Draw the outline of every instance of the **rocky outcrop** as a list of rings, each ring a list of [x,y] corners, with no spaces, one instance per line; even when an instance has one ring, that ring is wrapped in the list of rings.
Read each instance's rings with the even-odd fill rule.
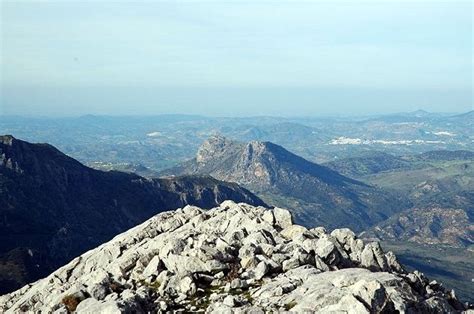
[[[322,227],[310,229],[293,224],[289,211],[278,208],[272,210],[226,201],[216,208],[207,211],[193,206],[159,214],[113,239],[107,243],[78,257],[46,278],[0,298],[0,312],[13,313],[21,311],[96,313],[102,312],[113,313],[179,310],[215,312],[232,311],[238,312],[249,311],[255,312],[288,310],[300,312],[307,311],[330,312],[375,313],[398,311],[412,313],[458,312],[467,309],[457,299],[453,291],[447,291],[437,282],[431,282],[419,272],[406,273],[393,254],[383,252],[377,243],[363,243],[350,229],[337,229],[329,233]]]

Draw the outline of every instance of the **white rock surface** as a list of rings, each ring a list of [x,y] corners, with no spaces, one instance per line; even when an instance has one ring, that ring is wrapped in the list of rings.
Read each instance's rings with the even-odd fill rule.
[[[369,313],[401,311],[413,313],[434,312],[458,312],[466,310],[451,291],[445,291],[441,284],[430,282],[420,272],[406,273],[391,252],[385,254],[378,243],[363,244],[349,229],[337,229],[328,234],[324,228],[307,229],[293,224],[289,211],[278,208],[272,210],[226,201],[219,207],[206,211],[190,206],[171,212],[162,213],[93,250],[89,251],[47,277],[12,293],[0,297],[0,313],[35,312],[52,312],[65,313],[69,310],[79,313],[141,313],[179,310],[186,311],[226,312],[298,311]]]

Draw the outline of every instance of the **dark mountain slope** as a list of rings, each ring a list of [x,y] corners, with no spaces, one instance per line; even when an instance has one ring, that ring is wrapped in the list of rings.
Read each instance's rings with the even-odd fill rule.
[[[288,151],[282,147],[269,142],[252,142],[246,143],[236,142],[219,136],[215,136],[205,141],[198,151],[196,158],[164,172],[167,175],[198,174],[207,174],[222,180],[236,182],[242,185],[263,197],[265,201],[274,205],[292,208],[303,208],[294,214],[298,222],[306,225],[318,223],[330,228],[348,226],[359,231],[366,227],[389,217],[398,209],[403,208],[402,204],[395,202],[392,196],[361,182],[344,176],[326,167],[308,161]]]
[[[134,174],[115,172],[103,172],[89,168],[69,157],[48,144],[33,144],[16,139],[11,136],[0,136],[0,266],[2,270],[0,278],[0,288],[3,293],[46,274],[87,250],[140,223],[157,213],[191,204],[210,209],[226,199],[258,205],[264,204],[261,200],[236,184],[225,183],[209,177],[182,177],[174,179],[146,179]],[[15,285],[11,283],[16,278],[1,278],[6,274],[5,265],[10,265],[22,274]],[[41,260],[37,267],[32,269],[28,266],[31,260]]]

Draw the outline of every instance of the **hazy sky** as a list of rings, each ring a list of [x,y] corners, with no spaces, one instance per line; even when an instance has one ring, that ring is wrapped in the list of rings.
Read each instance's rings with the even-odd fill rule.
[[[199,113],[209,115],[249,115],[264,114],[287,115],[394,112],[422,109],[434,111],[472,111],[472,60],[472,3],[449,1],[296,1],[67,1],[49,1],[1,0],[1,6],[1,79],[0,114],[74,115],[88,113],[111,114]]]

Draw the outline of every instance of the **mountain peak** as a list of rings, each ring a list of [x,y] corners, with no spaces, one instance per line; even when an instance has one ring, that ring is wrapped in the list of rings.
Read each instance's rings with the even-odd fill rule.
[[[270,142],[264,141],[266,142],[258,141],[251,141],[246,145],[257,151],[271,150],[272,148],[277,146],[279,146]]]
[[[203,144],[207,143],[215,145],[217,145],[228,142],[232,141],[232,140],[220,134],[214,134],[210,136],[203,142]]]
[[[243,159],[251,159],[264,153],[268,152],[276,154],[283,153],[283,154],[287,153],[292,154],[282,147],[276,144],[270,142],[256,141],[256,140],[246,143],[233,140],[220,135],[214,135],[207,139],[199,148],[196,157],[196,161],[199,163],[208,163],[212,161],[221,162],[223,158],[225,159],[233,155],[240,153]]]
[[[14,171],[20,173],[23,171],[20,167],[18,161],[12,153],[16,148],[18,140],[11,135],[2,135],[0,138],[0,166]]]
[[[48,173],[52,175],[55,171],[55,176],[63,169],[68,167],[77,169],[86,167],[79,162],[61,152],[53,146],[45,143],[32,143],[18,139],[17,139],[11,135],[0,136],[0,164],[19,173],[23,173],[27,172],[31,175],[42,176]]]
[[[12,146],[14,141],[17,140],[11,135],[0,135],[0,143],[4,145]]]
[[[219,135],[213,135],[206,140],[200,147],[196,155],[196,159],[198,163],[205,163],[213,159],[218,158],[227,152],[229,148],[238,144],[238,142],[233,141],[223,136]]]

